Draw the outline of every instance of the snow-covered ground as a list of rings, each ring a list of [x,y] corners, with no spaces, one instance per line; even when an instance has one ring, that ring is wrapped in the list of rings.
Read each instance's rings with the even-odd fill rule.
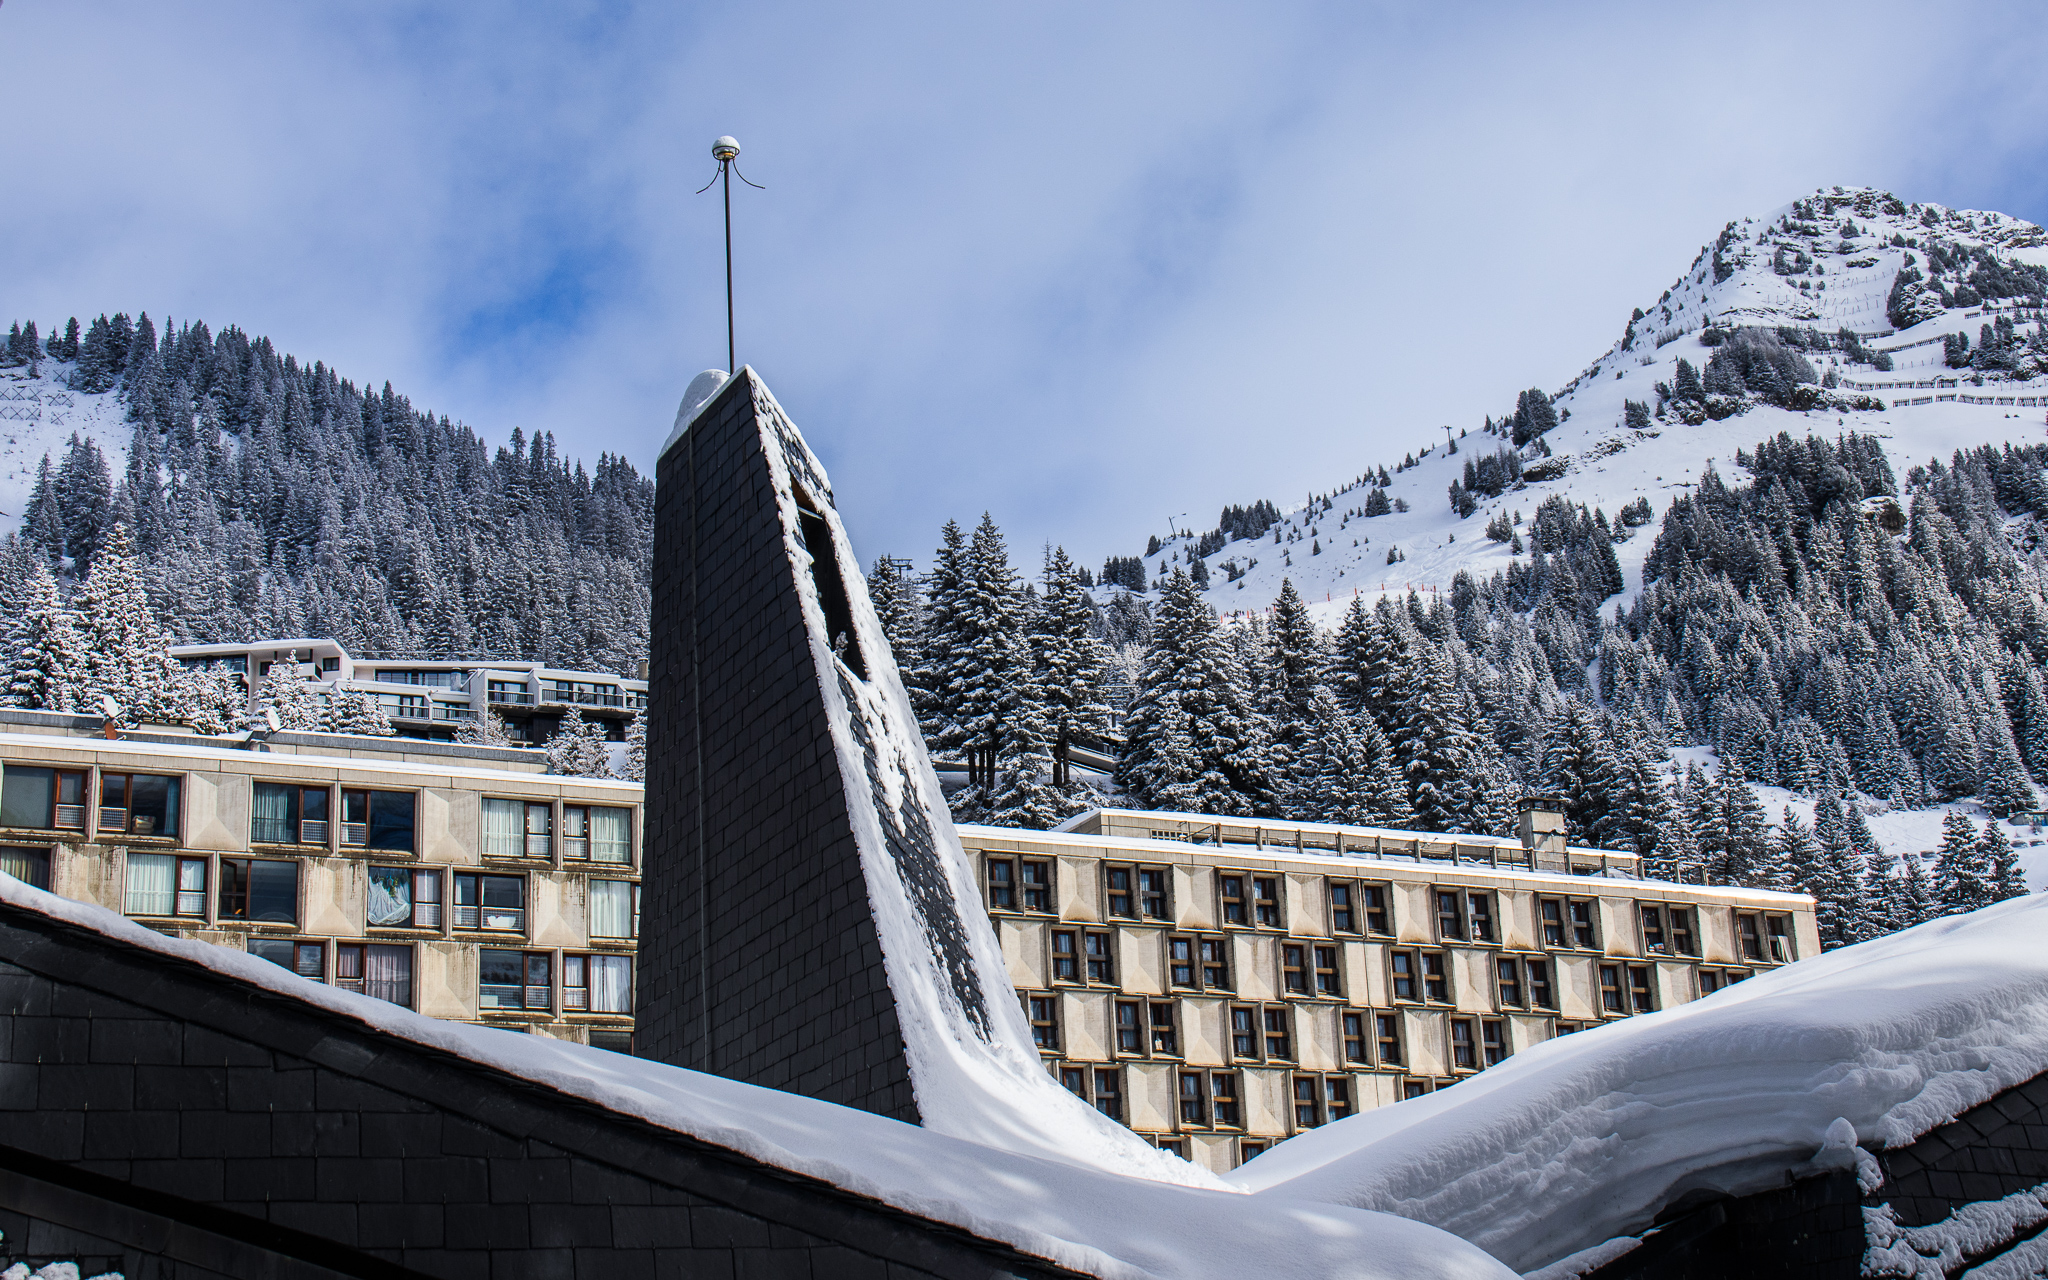
[[[1513,1280],[1513,1273],[1478,1248],[1438,1229],[1397,1215],[1296,1200],[1285,1193],[1251,1196],[1226,1187],[1200,1188],[1138,1178],[1017,1152],[819,1101],[548,1038],[429,1018],[382,1001],[307,980],[244,952],[156,933],[105,909],[64,899],[0,874],[0,902],[35,911],[329,1010],[414,1043],[455,1054],[583,1101],[837,1186],[1106,1280],[1238,1280],[1249,1275],[1284,1280]]]
[[[25,368],[0,370],[0,536],[19,527],[42,460],[47,453],[54,467],[62,463],[70,435],[93,439],[105,455],[110,472],[117,476],[125,467],[131,430],[125,420],[125,409],[113,393],[87,394],[70,390],[67,383],[73,365],[46,359],[40,362],[39,376],[31,377]]]
[[[1778,1186],[1796,1169],[1854,1168],[1873,1185],[1878,1166],[1856,1146],[1899,1146],[2048,1068],[2048,954],[2038,944],[2048,919],[2048,898],[2028,896],[1799,962],[1688,1004],[1545,1042],[1453,1088],[1297,1135],[1231,1175],[1256,1193],[1393,1212],[1448,1229],[1525,1272],[1646,1228],[1659,1209],[1697,1188],[1739,1195]]]

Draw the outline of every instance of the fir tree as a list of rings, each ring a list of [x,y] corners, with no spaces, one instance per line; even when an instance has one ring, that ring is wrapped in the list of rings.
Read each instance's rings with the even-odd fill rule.
[[[1786,891],[1802,891],[1815,896],[1817,904],[1817,920],[1825,946],[1831,938],[1839,946],[1844,930],[1839,913],[1840,889],[1832,883],[1828,867],[1810,826],[1789,805],[1782,812],[1782,824],[1773,835],[1771,859],[1763,878],[1763,887]]]
[[[621,776],[627,780],[644,783],[646,779],[647,735],[647,717],[646,708],[643,704],[635,713],[628,727],[625,740],[627,745]]]
[[[578,707],[571,706],[544,745],[550,773],[600,778],[612,777],[609,752],[602,727],[586,720]]]
[[[364,691],[346,688],[338,688],[328,695],[323,720],[323,728],[330,732],[374,736],[392,736],[396,731],[382,705],[374,695]]]
[[[72,713],[87,705],[84,695],[89,679],[85,642],[73,613],[47,568],[40,568],[31,582],[27,606],[10,631],[7,699],[11,706]]]
[[[274,713],[280,730],[290,732],[321,732],[328,727],[328,695],[324,686],[316,689],[317,682],[305,678],[300,672],[296,651],[291,651],[285,660],[272,662],[257,691],[257,702],[250,721],[252,726],[267,725],[266,712]]]
[[[2017,856],[1999,823],[1994,819],[1986,822],[1979,844],[1980,863],[1989,870],[1988,897],[1995,902],[2025,896],[2028,892]]]
[[[1943,823],[1943,839],[1936,860],[1935,884],[1941,907],[1946,914],[1960,914],[1972,911],[1992,901],[1993,869],[1987,860],[1974,825],[1960,810],[1946,812]]]
[[[1613,848],[1632,843],[1624,838],[1626,788],[1621,769],[1607,745],[1609,734],[1585,706],[1573,699],[1564,700],[1552,721],[1544,753],[1543,790],[1563,798],[1569,840],[1591,847]]]
[[[482,715],[463,721],[456,730],[455,738],[458,743],[471,746],[495,748],[512,748],[521,745],[512,736],[504,719],[495,708],[487,708]]]
[[[1108,655],[1093,633],[1094,606],[1080,580],[1080,572],[1062,548],[1050,549],[1043,572],[1044,593],[1030,640],[1039,682],[1037,688],[1051,736],[1052,784],[1063,792],[1073,785],[1067,750],[1078,740],[1103,741],[1110,730],[1110,710],[1101,693],[1109,681]]]
[[[166,700],[183,673],[169,652],[171,637],[157,617],[145,591],[138,562],[126,526],[116,524],[80,590],[76,605],[86,654],[84,689],[90,706],[104,695],[122,706],[128,724],[167,718]]]

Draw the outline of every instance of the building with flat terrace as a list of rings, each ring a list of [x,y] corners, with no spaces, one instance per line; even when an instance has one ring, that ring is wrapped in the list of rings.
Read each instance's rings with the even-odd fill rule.
[[[270,673],[290,662],[303,679],[371,694],[402,736],[452,742],[460,727],[493,711],[501,716],[512,739],[523,745],[543,744],[572,706],[604,729],[610,740],[623,741],[629,721],[646,705],[647,687],[644,668],[634,680],[610,674],[551,668],[537,662],[508,660],[439,660],[355,658],[332,638],[279,638],[244,643],[173,646],[171,654],[187,666],[225,666],[241,675],[254,703]]]

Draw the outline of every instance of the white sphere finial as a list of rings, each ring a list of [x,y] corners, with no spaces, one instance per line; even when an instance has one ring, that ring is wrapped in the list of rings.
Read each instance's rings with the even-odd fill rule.
[[[735,138],[728,136],[721,136],[715,140],[712,146],[712,153],[715,159],[722,163],[736,159],[741,149]]]

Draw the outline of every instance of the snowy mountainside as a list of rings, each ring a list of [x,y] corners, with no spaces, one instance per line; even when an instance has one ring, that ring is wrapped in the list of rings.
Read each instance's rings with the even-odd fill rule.
[[[1762,215],[1728,224],[1663,295],[1640,308],[1615,343],[1550,397],[1559,424],[1520,448],[1523,482],[1459,517],[1446,496],[1468,464],[1508,446],[1506,417],[1496,420],[1497,436],[1469,423],[1452,452],[1426,427],[1400,447],[1415,464],[1396,456],[1370,459],[1368,472],[1290,510],[1260,538],[1234,540],[1205,556],[1211,603],[1223,613],[1266,609],[1289,578],[1324,624],[1333,626],[1351,595],[1446,591],[1460,570],[1491,577],[1515,558],[1509,545],[1488,539],[1485,527],[1499,514],[1529,516],[1553,494],[1616,517],[1622,507],[1646,497],[1657,516],[1711,464],[1736,482],[1735,453],[1784,431],[1796,438],[1853,431],[1881,439],[1896,473],[1975,445],[2039,442],[2048,416],[2048,377],[1996,380],[1945,366],[1943,337],[1961,334],[1977,346],[1981,329],[2001,316],[2037,317],[2039,296],[1983,298],[1965,282],[1973,253],[1996,264],[2048,269],[2048,233],[2004,214],[1913,204],[1870,188],[1826,188]],[[1683,359],[1698,371],[1713,357],[1715,336],[1744,326],[1788,326],[1829,335],[1850,329],[1868,356],[1889,358],[1889,372],[1840,350],[1811,356],[1817,371],[1834,376],[1821,407],[1798,411],[1761,403],[1728,417],[1686,423],[1675,407],[1636,429],[1624,424],[1627,401],[1659,409]],[[1912,325],[1894,331],[1887,307],[1901,270],[1928,271],[1930,244],[1963,264],[1918,290]],[[1630,597],[1641,587],[1641,567],[1656,533],[1654,522],[1615,547]],[[1188,562],[1197,539],[1183,533],[1144,558],[1147,577]],[[1389,512],[1369,517],[1362,513],[1383,466]]]
[[[19,528],[43,457],[50,456],[53,466],[62,459],[71,434],[94,441],[106,456],[110,470],[123,471],[131,429],[125,421],[125,412],[116,392],[90,393],[70,389],[69,380],[72,363],[47,359],[40,361],[34,374],[26,367],[0,370],[0,535]]]

